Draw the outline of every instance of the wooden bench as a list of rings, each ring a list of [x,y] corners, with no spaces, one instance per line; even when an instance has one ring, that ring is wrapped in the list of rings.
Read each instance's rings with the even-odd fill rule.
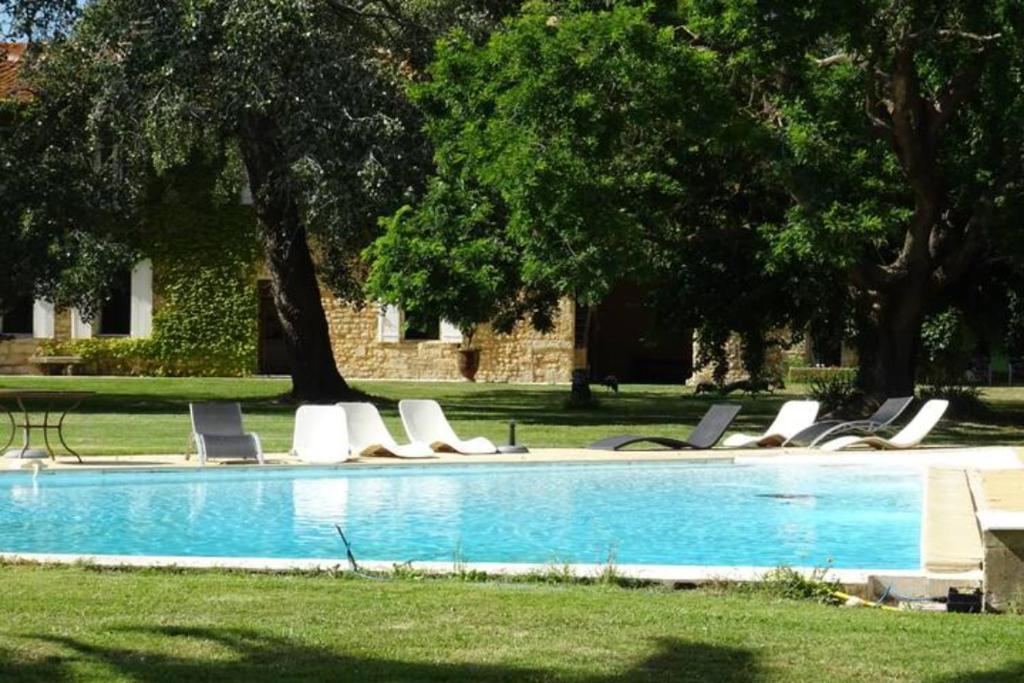
[[[82,363],[82,356],[55,356],[34,356],[29,359],[30,363],[37,366],[46,374],[61,374],[70,376],[74,375],[74,368]]]

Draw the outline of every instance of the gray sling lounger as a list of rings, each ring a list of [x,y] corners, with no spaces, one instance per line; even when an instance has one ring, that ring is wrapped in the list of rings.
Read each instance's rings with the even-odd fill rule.
[[[626,435],[608,437],[592,444],[587,448],[595,450],[618,450],[629,445],[647,442],[676,450],[689,449],[708,449],[714,446],[731,424],[742,407],[737,404],[715,404],[710,407],[691,434],[684,441],[666,437]]]
[[[855,431],[865,434],[871,434],[891,425],[907,408],[914,401],[913,397],[888,398],[872,415],[865,419],[849,421],[839,420],[826,420],[817,422],[798,433],[785,442],[782,446],[807,446],[814,447],[824,440],[846,432]]]
[[[190,441],[196,444],[200,464],[205,464],[208,459],[216,457],[241,458],[255,458],[261,465],[264,461],[260,440],[256,434],[246,433],[243,428],[241,407],[238,403],[224,402],[210,402],[206,403],[190,403],[192,427]]]

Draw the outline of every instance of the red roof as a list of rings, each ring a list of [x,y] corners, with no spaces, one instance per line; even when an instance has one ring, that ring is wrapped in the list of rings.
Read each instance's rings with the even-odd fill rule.
[[[27,45],[18,43],[0,43],[0,98],[15,97],[27,95],[27,89],[19,85],[18,81],[19,63],[26,49]]]

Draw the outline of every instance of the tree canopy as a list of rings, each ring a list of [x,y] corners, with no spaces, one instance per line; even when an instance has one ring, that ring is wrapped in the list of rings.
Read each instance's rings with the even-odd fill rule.
[[[294,391],[300,398],[331,398],[347,389],[335,366],[320,298],[319,282],[325,282],[339,296],[361,300],[361,250],[377,232],[376,219],[410,200],[422,185],[430,156],[415,112],[402,88],[429,54],[435,33],[461,22],[476,31],[503,10],[501,3],[373,2],[351,5],[335,0],[152,2],[145,0],[92,0],[80,11],[62,0],[3,0],[21,34],[31,36],[33,27],[46,31],[49,40],[28,69],[34,95],[5,153],[20,154],[17,144],[32,152],[20,160],[38,185],[30,194],[12,186],[17,205],[4,220],[5,234],[22,229],[40,244],[54,243],[27,222],[43,216],[61,233],[98,235],[97,226],[110,225],[110,236],[144,251],[147,241],[139,213],[166,172],[194,163],[218,169],[228,198],[249,184],[292,366]]]
[[[676,6],[532,4],[482,44],[456,35],[441,46],[429,82],[415,92],[437,151],[438,188],[414,209],[395,217],[372,253],[380,269],[395,271],[402,247],[441,229],[427,214],[453,194],[482,193],[499,211],[480,217],[476,237],[509,246],[524,292],[537,288],[595,303],[619,280],[649,278],[661,308],[696,323],[719,350],[729,330],[744,334],[752,368],[763,355],[764,333],[773,327],[842,329],[846,318],[855,321],[863,381],[873,393],[905,393],[913,384],[921,325],[927,315],[1011,280],[1018,266],[1014,216],[1021,201],[1023,130],[1019,124],[1024,99],[1021,2],[887,0],[869,3],[812,0],[772,5],[736,0],[687,0]],[[379,277],[374,292],[396,298],[411,295]],[[418,264],[408,260],[402,268],[414,282]],[[441,267],[458,267],[458,252]]]
[[[413,88],[414,101],[423,109],[435,151],[437,178],[421,203],[386,220],[387,231],[367,254],[374,267],[369,290],[376,296],[410,306],[437,304],[441,292],[461,290],[443,315],[478,315],[477,322],[511,312],[545,321],[558,296],[573,296],[580,305],[598,304],[619,281],[652,283],[665,325],[685,326],[693,316],[707,317],[706,336],[718,339],[730,328],[756,337],[773,315],[785,323],[798,308],[764,296],[778,287],[778,277],[757,260],[767,245],[750,226],[779,207],[750,148],[768,140],[736,113],[714,54],[679,41],[673,27],[656,25],[648,8],[623,5],[599,12],[582,12],[553,5],[533,4],[483,44],[457,33],[440,44],[426,82]],[[486,287],[476,287],[473,278],[490,268],[494,272]],[[462,273],[475,275],[452,284]]]

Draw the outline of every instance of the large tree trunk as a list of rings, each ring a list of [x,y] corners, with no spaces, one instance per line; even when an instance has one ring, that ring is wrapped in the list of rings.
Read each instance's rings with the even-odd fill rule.
[[[918,345],[921,326],[928,301],[927,281],[906,284],[884,296],[880,302],[876,323],[869,348],[862,349],[859,372],[861,384],[870,398],[881,400],[890,397],[912,396],[914,392]]]
[[[265,120],[244,125],[241,148],[253,193],[272,284],[273,301],[283,330],[291,370],[294,398],[303,401],[325,402],[345,397],[350,392],[336,365],[314,265],[297,201],[290,189],[286,171],[279,170],[287,164],[279,154],[271,125]]]

